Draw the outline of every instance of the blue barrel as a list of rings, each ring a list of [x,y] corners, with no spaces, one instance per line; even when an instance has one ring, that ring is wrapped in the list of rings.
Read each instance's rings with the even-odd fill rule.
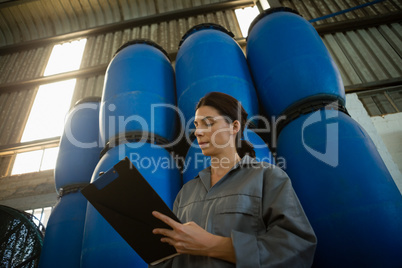
[[[279,136],[277,149],[278,155],[286,160],[286,171],[288,175],[318,238],[318,244],[314,263],[314,267],[402,267],[402,197],[371,139],[362,127],[345,113],[334,110],[323,110],[303,115],[288,124],[281,132]]]
[[[210,157],[204,155],[198,145],[197,140],[194,140],[189,149],[186,155],[185,161],[183,169],[183,184],[191,180],[196,177],[199,172],[204,169],[211,165]],[[253,131],[249,129],[245,129],[244,134],[244,139],[250,142],[254,147],[256,155],[256,160],[260,161],[264,161],[269,163],[274,164],[274,160],[272,154],[269,149],[267,145],[258,134]]]
[[[259,114],[259,106],[257,96],[245,57],[243,51],[232,37],[233,35],[221,26],[213,24],[202,24],[194,27],[187,32],[183,37],[176,59],[176,85],[178,102],[178,106],[185,119],[181,121],[183,129],[186,123],[190,124],[194,120],[190,120],[195,114],[195,106],[202,97],[208,93],[214,91],[225,93],[232,96],[240,101],[250,118]],[[257,123],[257,118],[252,118],[252,122]]]
[[[111,168],[121,160],[127,156],[169,207],[172,209],[175,198],[182,185],[181,176],[179,171],[173,158],[165,149],[154,144],[140,142],[138,143],[129,143],[121,144],[108,150],[99,162],[93,174],[92,181],[96,180],[100,172],[105,172]],[[88,203],[84,233],[81,263],[81,267],[85,268],[100,267],[134,267],[139,268],[148,266],[127,243],[95,209],[92,205]]]
[[[260,102],[264,110],[264,114],[269,117],[273,116],[277,117],[289,107],[297,102],[304,101],[310,97],[316,97],[321,96],[326,98],[331,97],[335,100],[339,100],[344,105],[345,97],[343,83],[338,69],[330,54],[313,26],[299,15],[287,8],[268,9],[257,17],[250,26],[247,42],[247,58],[256,87]]]
[[[55,182],[57,191],[65,186],[74,184],[89,183],[94,169],[99,159],[99,155],[102,149],[99,143],[99,106],[100,98],[92,97],[78,101],[77,103],[69,113],[67,117],[63,134],[60,141],[60,147],[55,168]]]
[[[63,268],[80,267],[81,250],[85,217],[86,213],[87,201],[83,195],[76,188],[76,192],[69,193],[63,196],[53,210],[48,221],[42,250],[39,265],[40,268],[51,268],[58,267]]]
[[[103,93],[100,118],[101,133],[101,137],[104,142],[108,142],[113,137],[118,136],[127,132],[136,131],[151,132],[168,140],[173,140],[176,134],[176,100],[173,68],[169,59],[165,51],[156,44],[150,41],[138,40],[134,40],[124,45],[119,49],[107,68]]]

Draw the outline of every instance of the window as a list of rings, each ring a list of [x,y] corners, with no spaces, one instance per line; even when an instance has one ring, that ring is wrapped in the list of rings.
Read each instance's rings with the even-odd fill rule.
[[[55,148],[50,148],[42,150],[37,150],[29,152],[19,153],[16,157],[11,175],[16,175],[25,173],[42,171],[52,169],[54,169],[56,162],[59,147],[53,147]]]
[[[70,104],[76,80],[73,79],[40,86],[33,105],[20,142],[24,142],[53,137],[60,136],[63,130],[65,116],[68,111]]]
[[[40,225],[40,223],[46,228],[50,215],[52,211],[52,207],[43,207],[45,208],[41,208],[30,210],[24,211],[27,213],[33,216],[32,219],[34,223],[38,226]]]
[[[358,97],[363,104],[370,116],[379,116],[394,113],[402,112],[402,86],[398,86],[379,90],[358,93]]]
[[[75,86],[76,79],[71,79],[40,86],[36,96],[20,142],[26,142],[43,139],[61,136],[64,128],[65,117],[69,109]],[[86,42],[86,38],[73,42],[55,45],[53,49],[44,73],[45,76],[71,71],[79,69]],[[39,171],[54,168],[57,156],[58,148],[50,148],[17,154],[11,174],[12,175]]]
[[[259,4],[260,4],[262,9],[265,10],[269,8],[270,8],[270,6],[268,2],[268,0],[259,0]]]
[[[256,5],[252,7],[249,7],[240,9],[236,9],[235,12],[237,18],[243,37],[247,37],[248,35],[248,30],[251,23],[254,19],[260,13]]]
[[[86,39],[80,39],[82,40],[75,41],[68,43],[59,44],[54,46],[50,57],[44,73],[45,76],[71,71],[79,69],[86,42]]]

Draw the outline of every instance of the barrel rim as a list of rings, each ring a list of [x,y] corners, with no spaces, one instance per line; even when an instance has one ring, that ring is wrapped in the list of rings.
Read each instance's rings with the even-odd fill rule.
[[[84,183],[78,183],[68,184],[57,189],[58,197],[59,200],[64,196],[71,193],[75,193],[80,191],[91,183],[87,182],[87,183],[82,182]]]
[[[75,103],[73,107],[75,107],[81,104],[91,102],[101,102],[101,97],[97,96],[90,96],[92,97],[87,97],[80,99],[77,101]]]
[[[278,118],[284,116],[286,119],[278,121],[276,128],[276,138],[279,138],[280,134],[285,127],[290,123],[301,116],[307,114],[312,113],[319,110],[325,109],[329,109],[336,110],[342,112],[350,117],[350,115],[345,105],[345,101],[341,97],[334,95],[322,94],[318,94],[320,95],[311,96],[298,101],[287,108],[282,112]]]
[[[143,140],[143,142],[153,144],[159,145],[160,147],[164,148],[169,151],[170,148],[168,148],[169,142],[167,139],[152,132],[141,131],[139,130],[137,131],[130,131],[120,134],[109,139],[106,143],[105,147],[101,151],[99,159],[101,159],[109,150],[122,144],[139,142]],[[145,135],[146,139],[144,141],[143,139]]]
[[[166,50],[161,46],[155,42],[149,39],[134,39],[125,43],[117,49],[113,56],[114,57],[121,51],[125,48],[132,45],[139,44],[145,44],[150,45],[158,49],[171,61],[171,60]]]
[[[255,25],[260,20],[264,17],[270,14],[283,11],[286,12],[288,12],[296,14],[302,17],[302,15],[297,11],[293,9],[286,7],[277,7],[273,8],[270,8],[265,10],[258,15],[251,23],[248,30],[248,37],[250,34],[252,29]]]
[[[233,38],[234,36],[234,34],[221,25],[214,23],[200,23],[202,24],[198,24],[192,27],[183,35],[178,47],[180,48],[184,41],[193,33],[202,29],[208,29],[206,28],[218,30],[227,34],[231,37]]]

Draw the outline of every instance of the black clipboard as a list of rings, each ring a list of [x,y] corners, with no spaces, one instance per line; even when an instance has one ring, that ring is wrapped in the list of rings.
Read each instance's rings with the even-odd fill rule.
[[[153,265],[157,264],[178,254],[174,247],[166,243],[162,243],[160,240],[162,236],[153,234],[152,231],[155,228],[162,228],[171,229],[171,227],[153,216],[151,211],[158,211],[170,217],[178,222],[180,222],[171,210],[140,173],[127,157],[126,157],[92,183],[81,190],[81,192],[85,197],[122,237],[138,254],[146,263]]]

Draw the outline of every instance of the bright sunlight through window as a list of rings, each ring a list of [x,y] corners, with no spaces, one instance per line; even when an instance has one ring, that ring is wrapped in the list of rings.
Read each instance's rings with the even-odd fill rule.
[[[27,152],[17,154],[11,175],[21,174],[24,173],[35,172],[39,171],[43,153],[43,150],[39,150],[35,151]]]
[[[72,79],[50,84],[42,85],[39,89],[33,105],[22,137],[21,142],[25,142],[35,140],[59,136],[62,134],[65,116],[68,111],[72,97],[76,81],[75,79]]]
[[[80,39],[82,40],[75,41],[54,46],[46,68],[44,75],[46,76],[66,72],[75,70],[79,69],[81,62],[86,42],[86,39]]]
[[[263,10],[265,10],[269,8],[270,8],[270,6],[267,0],[261,0],[259,1]]]
[[[43,150],[43,154],[41,166],[40,171],[45,170],[54,169],[54,168],[56,164],[57,156],[59,151],[59,147],[54,147],[56,148],[50,148]]]
[[[25,142],[54,137],[61,136],[64,128],[65,117],[69,109],[75,86],[76,79],[72,79],[43,85],[39,88],[20,142]],[[79,40],[54,46],[44,73],[45,76],[71,71],[79,69],[81,62],[86,42],[86,39]],[[49,148],[47,149],[17,154],[11,174],[13,175],[50,169],[54,168],[57,156],[58,148]]]
[[[40,208],[32,210],[26,210],[25,212],[29,214],[31,214],[36,217],[32,219],[36,225],[38,225],[40,221],[44,226],[46,229],[50,215],[52,211],[52,207],[43,207],[45,208]]]
[[[240,9],[236,9],[235,12],[237,18],[243,37],[247,37],[248,33],[248,30],[251,23],[256,16],[259,15],[259,11],[256,5],[252,7],[249,7]]]
[[[19,153],[16,157],[11,175],[14,175],[26,173],[42,171],[52,169],[54,169],[56,162],[59,146],[54,148],[50,148],[42,150],[38,150],[29,152]]]

